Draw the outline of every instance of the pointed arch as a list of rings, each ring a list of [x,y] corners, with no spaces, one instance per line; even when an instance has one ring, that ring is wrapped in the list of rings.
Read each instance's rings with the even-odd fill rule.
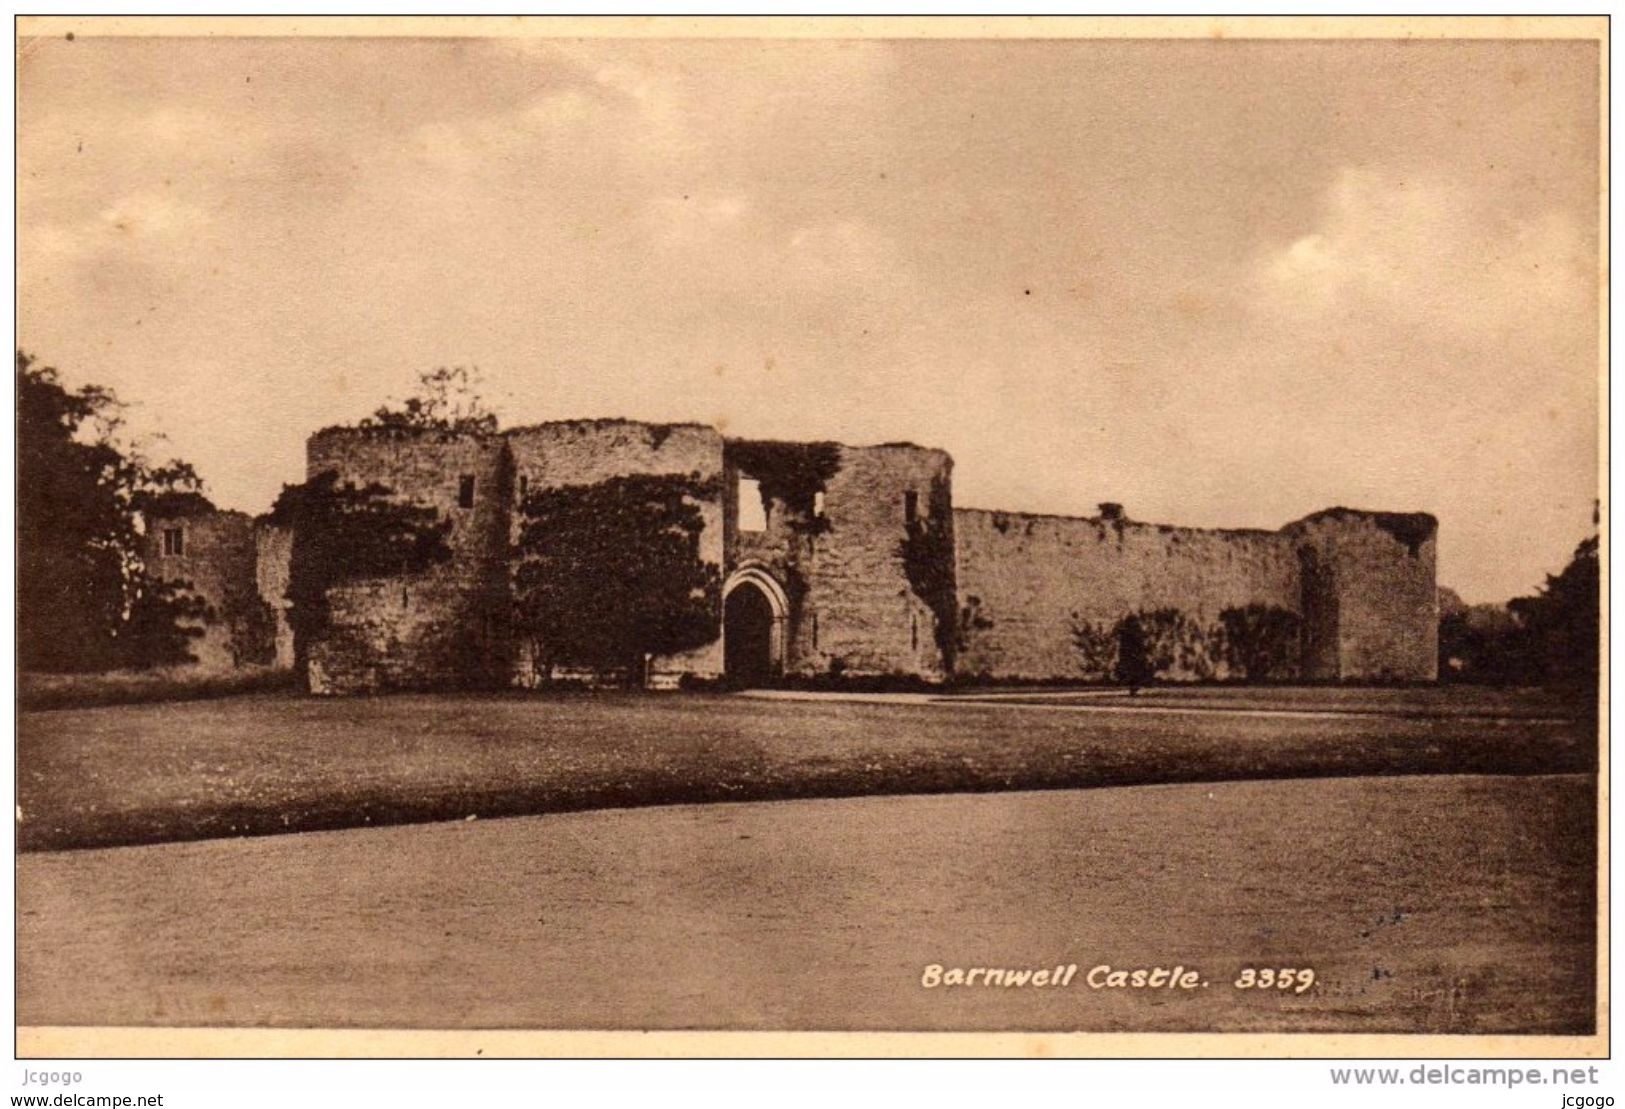
[[[728,678],[741,684],[756,685],[772,682],[783,674],[790,603],[786,591],[774,575],[761,563],[748,563],[738,568],[723,585],[723,654]]]

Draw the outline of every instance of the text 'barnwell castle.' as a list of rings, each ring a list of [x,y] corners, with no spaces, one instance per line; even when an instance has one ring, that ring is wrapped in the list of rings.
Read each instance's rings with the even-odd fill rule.
[[[904,443],[868,447],[730,439],[703,425],[574,419],[486,434],[399,428],[331,428],[307,441],[307,477],[384,490],[396,501],[431,511],[442,527],[447,556],[430,566],[348,580],[326,590],[324,621],[302,641],[288,586],[302,540],[298,529],[228,511],[148,520],[148,562],[162,578],[187,582],[216,614],[192,647],[201,667],[226,667],[244,658],[244,638],[259,637],[261,656],[304,669],[313,692],[532,686],[560,678],[630,677],[657,686],[725,679],[741,685],[819,679],[1008,680],[1111,680],[1127,621],[1161,677],[1178,680],[1431,681],[1437,674],[1436,522],[1427,514],[1328,509],[1274,530],[1199,530],[1137,522],[1109,503],[1094,517],[1062,517],[955,507],[950,456]],[[526,532],[527,506],[614,484],[623,500],[644,478],[678,481],[687,529],[651,533],[649,543],[678,543],[692,566],[698,627],[684,648],[610,663],[569,631],[572,617],[586,622],[624,586],[609,566],[628,551],[547,552],[548,535]],[[570,603],[550,625],[526,621],[524,535],[547,556]],[[256,596],[269,616],[242,627],[230,598]]]

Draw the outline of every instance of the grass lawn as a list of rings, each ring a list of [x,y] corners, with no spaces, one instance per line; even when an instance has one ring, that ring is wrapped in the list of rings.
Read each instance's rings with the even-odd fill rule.
[[[1594,693],[1576,689],[1509,688],[1451,685],[1399,687],[1192,685],[1151,686],[1133,696],[1112,688],[1047,690],[968,689],[956,694],[964,699],[1132,707],[1169,707],[1277,711],[1359,713],[1385,715],[1507,717],[1523,719],[1595,717]]]
[[[1155,711],[1145,696],[1125,713],[1006,703],[891,704],[767,701],[718,695],[412,696],[331,700],[271,693],[214,700],[21,713],[18,720],[19,846],[28,851],[653,804],[1377,774],[1591,772],[1597,764],[1594,727],[1551,718],[1549,709],[1487,715],[1472,691],[1426,691],[1433,708],[1409,706],[1401,715],[1262,716],[1223,712]],[[1295,707],[1290,690],[1255,693],[1282,707]]]
[[[26,855],[18,860],[17,1018],[24,1025],[258,1025],[312,1027],[874,1029],[1069,1031],[1589,1033],[1595,1016],[1596,794],[1592,775],[1334,778],[648,808]],[[1065,989],[922,988],[926,965],[1026,968],[1077,963],[1077,979]],[[1194,968],[1209,985],[1187,991],[1091,990],[1083,979],[1098,965]],[[1244,967],[1314,968],[1315,984],[1304,992],[1234,988]]]

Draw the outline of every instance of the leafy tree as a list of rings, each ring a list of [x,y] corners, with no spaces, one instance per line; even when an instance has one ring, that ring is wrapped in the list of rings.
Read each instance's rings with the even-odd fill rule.
[[[1209,638],[1195,621],[1176,608],[1166,607],[1132,613],[1112,623],[1092,622],[1072,613],[1071,635],[1083,672],[1091,678],[1117,680],[1137,688],[1179,667],[1205,676],[1211,670]]]
[[[1226,662],[1232,669],[1251,682],[1297,677],[1299,666],[1300,619],[1296,614],[1284,608],[1255,602],[1244,606],[1225,608],[1220,614]]]
[[[1097,680],[1111,679],[1116,673],[1118,657],[1118,636],[1116,625],[1100,622],[1090,622],[1073,612],[1071,633],[1074,646],[1078,653],[1081,668],[1087,677]]]
[[[287,597],[291,604],[287,615],[295,636],[295,670],[308,678],[308,651],[330,626],[329,590],[347,582],[390,575],[419,573],[451,557],[447,536],[451,525],[434,508],[397,501],[389,488],[376,482],[360,488],[352,483],[339,484],[338,473],[329,469],[299,485],[285,486],[267,517],[272,525],[291,529],[293,536]]]
[[[1147,660],[1152,678],[1165,675],[1182,664],[1187,670],[1202,671],[1209,668],[1205,654],[1200,649],[1203,643],[1202,631],[1195,621],[1177,608],[1165,607],[1141,611],[1134,616],[1144,633]]]
[[[152,635],[150,623],[172,609],[167,605],[150,608],[164,591],[147,580],[140,562],[141,532],[138,513],[167,498],[186,497],[206,505],[198,476],[189,464],[176,461],[155,466],[133,445],[119,441],[123,408],[113,392],[97,386],[65,388],[56,370],[19,350],[16,358],[17,440],[18,662],[25,669],[70,671],[159,664],[173,659],[167,648],[151,658],[142,652],[165,637]]]
[[[1139,688],[1149,683],[1155,677],[1156,669],[1152,660],[1145,628],[1138,614],[1131,614],[1118,622],[1115,629],[1117,645],[1117,659],[1114,670],[1115,679],[1129,686],[1131,694],[1137,693]]]
[[[1534,656],[1533,643],[1516,616],[1502,604],[1441,604],[1439,635],[1439,676],[1441,680],[1506,684],[1528,684],[1537,682],[1540,668]]]
[[[536,490],[524,498],[514,554],[515,628],[530,639],[539,668],[563,664],[641,672],[645,654],[668,654],[704,645],[716,637],[721,611],[721,568],[700,557],[699,541],[704,525],[700,504],[716,495],[715,483],[674,475],[626,475],[597,483]]]
[[[1600,574],[1597,536],[1581,542],[1566,567],[1557,575],[1547,575],[1546,582],[1536,593],[1509,601],[1505,606],[1441,604],[1439,651],[1441,679],[1522,685],[1551,683],[1595,688],[1599,680],[1600,626]]]
[[[191,641],[204,635],[204,625],[217,620],[217,615],[203,599],[191,592],[191,583],[184,581],[169,581],[143,577],[140,581],[118,634],[119,658],[122,664],[139,668],[178,665],[197,661],[191,650]]]
[[[1600,614],[1599,538],[1592,536],[1578,545],[1568,565],[1557,575],[1548,575],[1544,586],[1533,596],[1512,599],[1507,607],[1517,621],[1530,646],[1539,679],[1568,683],[1575,682],[1595,686],[1599,679]]]
[[[361,421],[360,426],[366,428],[398,428],[418,430],[435,430],[484,434],[494,433],[498,427],[497,417],[486,407],[481,395],[482,377],[477,367],[439,367],[419,375],[418,391],[392,407],[389,403],[377,409],[372,416]]]

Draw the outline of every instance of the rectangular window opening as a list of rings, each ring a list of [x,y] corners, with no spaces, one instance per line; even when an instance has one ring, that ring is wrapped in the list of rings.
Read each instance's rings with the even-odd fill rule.
[[[184,530],[179,527],[163,529],[162,546],[163,554],[167,556],[184,556]]]
[[[522,474],[519,476],[518,487],[519,498],[521,502],[528,496],[529,483],[527,475]]]
[[[475,494],[475,476],[466,474],[459,477],[458,503],[459,507],[466,509],[473,507]]]
[[[913,524],[917,521],[919,504],[918,499],[918,493],[914,490],[907,490],[904,494],[904,511],[905,523]]]
[[[816,650],[819,644],[819,620],[817,612],[812,614],[811,624],[812,640],[812,647]]]
[[[759,482],[755,479],[740,475],[737,481],[738,527],[741,532],[763,532],[767,530],[768,523],[766,506],[761,491]]]
[[[825,515],[825,494],[823,490],[819,490],[814,492],[813,501],[813,517],[822,519]]]

